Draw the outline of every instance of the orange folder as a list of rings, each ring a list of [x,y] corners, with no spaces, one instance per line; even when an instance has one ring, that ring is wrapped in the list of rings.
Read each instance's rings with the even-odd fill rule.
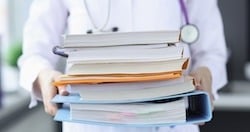
[[[63,75],[57,80],[53,83],[56,87],[57,86],[72,84],[91,84],[106,83],[110,83],[129,82],[134,82],[149,81],[164,80],[173,79],[181,77],[182,73],[181,71],[174,71],[176,72],[159,73],[141,74],[124,74],[98,75],[87,75],[83,76],[81,75],[77,76]]]

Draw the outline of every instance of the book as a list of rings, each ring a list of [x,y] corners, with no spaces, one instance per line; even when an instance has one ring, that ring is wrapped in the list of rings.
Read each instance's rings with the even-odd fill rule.
[[[70,115],[72,120],[79,120],[100,121],[110,123],[118,123],[135,124],[133,123],[142,124],[162,123],[179,122],[185,122],[186,118],[185,105],[184,97],[180,99],[172,101],[165,100],[161,100],[161,102],[156,102],[152,101],[148,102],[133,103],[125,104],[74,104],[70,104]]]
[[[84,35],[68,35],[64,37],[62,47],[58,47],[62,52],[56,49],[52,50],[59,55],[67,57],[67,70],[65,75],[62,75],[53,82],[54,86],[66,85],[70,92],[69,96],[56,95],[51,102],[63,104],[63,107],[58,109],[54,120],[59,121],[66,121],[80,123],[107,125],[136,126],[142,127],[147,126],[165,126],[192,123],[206,122],[211,119],[211,111],[209,99],[207,93],[195,90],[193,78],[184,78],[183,71],[188,67],[189,58],[183,58],[183,48],[176,45],[175,43],[179,42],[179,31],[158,31],[154,32],[141,32],[119,33],[98,34]]]
[[[143,62],[162,61],[173,60],[182,59],[183,57],[183,47],[181,46],[168,46],[152,48],[147,48],[144,46],[117,46],[115,47],[105,47],[85,48],[79,48],[71,51],[67,51],[65,52],[69,55],[67,61],[68,64],[80,64],[101,63],[106,63],[137,62]]]
[[[182,76],[182,71],[173,71],[171,72],[161,73],[143,74],[145,73],[139,74],[121,74],[103,75],[61,75],[53,82],[54,87],[55,86],[65,85],[74,84],[91,84],[108,83],[112,83],[131,82],[136,82],[151,81],[164,80],[168,80],[172,79],[179,78]]]
[[[114,103],[109,103],[104,106],[103,102],[90,102],[82,100],[77,99],[71,100],[70,106],[66,106],[59,108],[53,120],[60,121],[73,122],[77,123],[92,124],[100,125],[123,126],[145,127],[166,126],[198,123],[210,121],[212,117],[211,110],[210,101],[209,97],[207,93],[202,91],[195,91],[192,92],[176,95],[162,97],[155,100],[153,99],[147,99],[143,101],[120,104]],[[53,102],[57,103],[59,102],[63,102],[62,98],[54,98]],[[74,107],[72,112],[70,107]],[[164,112],[160,112],[163,110]],[[116,102],[116,100],[113,101]]]
[[[155,49],[164,48],[172,46],[178,46],[174,44],[168,44],[164,43],[160,44],[156,43],[158,44],[141,44],[125,45],[120,45],[110,46],[90,47],[64,47],[60,46],[57,48],[62,48],[59,50],[62,50],[67,53],[79,51],[90,51],[95,50],[99,52],[99,51],[108,50],[127,50],[134,49],[138,50],[149,49]]]
[[[115,100],[120,101],[137,100],[141,100],[145,98],[154,98],[173,95],[194,91],[195,89],[193,78],[189,77],[183,78],[185,77],[180,77],[182,78],[160,81],[139,82],[129,83],[115,83],[93,84],[76,84],[68,85],[68,87],[71,93],[76,93],[80,94],[80,95],[83,100],[96,101],[108,101]]]
[[[150,31],[146,32],[121,32],[113,33],[97,34],[67,35],[63,36],[62,39],[62,47],[66,48],[77,47],[96,47],[109,46],[130,45],[143,45],[148,44],[175,43],[179,42],[180,38],[180,32],[178,31]]]
[[[140,62],[119,62],[111,63],[113,62],[105,63],[93,63],[83,64],[79,63],[69,64],[67,72],[68,75],[110,75],[131,74],[135,74],[164,73],[175,71],[181,71],[186,69],[187,68],[188,58],[183,58],[181,59],[170,60],[160,61]]]

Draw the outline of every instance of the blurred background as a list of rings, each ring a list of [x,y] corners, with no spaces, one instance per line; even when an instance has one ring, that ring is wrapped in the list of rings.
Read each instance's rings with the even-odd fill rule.
[[[41,104],[37,107],[33,109],[28,109],[29,99],[29,93],[28,93],[18,86],[18,69],[16,65],[16,62],[21,53],[22,35],[23,26],[27,18],[30,4],[33,0],[0,0],[0,32],[1,58],[0,65],[1,69],[0,90],[0,132],[24,132],[29,131],[38,132],[42,132],[46,129],[47,132],[54,132],[61,131],[61,124],[53,121],[53,118],[44,113],[43,108]],[[232,132],[237,131],[246,132],[250,132],[250,56],[249,33],[250,7],[249,9],[250,2],[247,0],[219,0],[219,4],[224,22],[225,32],[229,55],[229,60],[227,66],[229,82],[224,88],[219,91],[220,99],[215,102],[215,107],[214,116],[211,122],[207,123],[201,127],[201,132],[222,131]],[[30,130],[31,126],[33,130]]]

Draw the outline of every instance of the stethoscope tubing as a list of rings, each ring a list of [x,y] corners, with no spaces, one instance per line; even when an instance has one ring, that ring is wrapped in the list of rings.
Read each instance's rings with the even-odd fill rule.
[[[182,12],[184,16],[186,26],[187,25],[189,25],[190,24],[189,19],[188,12],[187,11],[187,7],[185,5],[184,0],[179,0],[180,7]]]

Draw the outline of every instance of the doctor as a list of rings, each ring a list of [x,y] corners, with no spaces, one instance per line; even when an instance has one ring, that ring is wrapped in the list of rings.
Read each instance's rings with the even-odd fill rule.
[[[50,52],[54,46],[60,44],[60,36],[65,33],[70,34],[80,34],[115,31],[119,32],[138,31],[163,30],[179,30],[183,25],[190,24],[194,24],[199,30],[199,38],[192,44],[181,43],[186,49],[184,55],[192,57],[190,71],[189,75],[194,76],[197,85],[197,89],[205,90],[209,93],[212,101],[217,98],[217,90],[226,84],[227,80],[225,67],[227,56],[223,30],[223,26],[219,10],[217,6],[217,0],[184,0],[185,12],[179,0],[34,0],[30,10],[29,18],[24,29],[23,42],[23,54],[19,60],[20,74],[20,85],[30,91],[32,99],[31,107],[35,105],[37,100],[43,100],[45,111],[49,114],[54,115],[57,109],[56,105],[50,103],[51,98],[57,93],[64,95],[68,94],[64,87],[59,90],[51,85],[51,84],[61,73],[55,69],[56,64],[60,57]],[[171,131],[186,132],[199,132],[198,125],[185,125],[170,127],[136,128],[129,128],[105,126],[100,126],[69,123],[63,123],[63,128],[64,132],[130,132],[150,132],[154,131],[165,132]]]

